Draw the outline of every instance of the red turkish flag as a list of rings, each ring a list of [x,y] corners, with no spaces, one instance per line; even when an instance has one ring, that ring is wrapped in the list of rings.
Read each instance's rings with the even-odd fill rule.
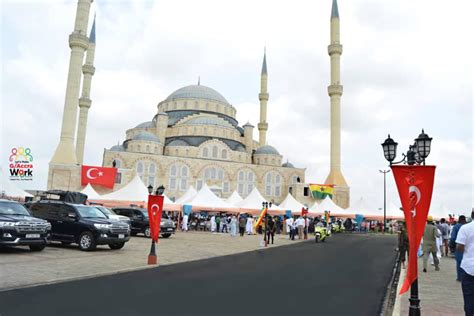
[[[434,182],[435,166],[419,166],[402,165],[390,167],[393,172],[399,194],[404,212],[409,241],[409,250],[408,267],[406,277],[400,291],[400,295],[406,292],[417,278],[418,269],[417,266],[417,254],[420,243],[424,233],[427,218],[430,206]]]
[[[160,233],[160,227],[163,208],[164,196],[152,195],[148,195],[148,212],[150,225],[151,237],[155,242],[158,242],[158,238]]]
[[[81,185],[87,185],[88,183],[101,185],[108,188],[112,189],[114,186],[117,170],[116,168],[105,167],[87,166],[83,165],[81,175]]]

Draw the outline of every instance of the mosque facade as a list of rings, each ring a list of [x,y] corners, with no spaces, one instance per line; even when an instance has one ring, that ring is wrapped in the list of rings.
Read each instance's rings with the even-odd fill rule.
[[[260,78],[260,118],[258,124],[258,141],[253,138],[255,127],[248,122],[241,127],[236,118],[236,108],[222,95],[214,89],[200,84],[182,87],[157,104],[156,112],[150,114],[150,120],[126,130],[122,142],[104,150],[102,165],[106,167],[115,166],[118,171],[113,191],[122,188],[137,174],[146,186],[165,185],[167,197],[177,199],[191,186],[200,189],[205,182],[216,195],[226,199],[235,190],[244,198],[256,187],[267,200],[279,204],[290,191],[298,201],[309,205],[313,203],[305,181],[305,168],[299,168],[286,161],[275,147],[266,142],[269,125],[267,118],[267,104],[269,100],[267,62],[264,54]],[[95,33],[95,20],[90,36],[86,36],[88,16],[92,0],[79,0],[76,16],[75,30],[70,36],[71,57],[60,141],[57,149],[50,163],[48,189],[80,190],[80,166],[83,160],[88,110],[91,106],[90,92],[92,77],[94,73]],[[331,173],[342,179],[341,185],[335,184],[334,201],[341,206],[348,206],[349,189],[340,171],[340,158],[333,164],[333,153],[340,155],[339,151],[333,151],[333,138],[331,138]],[[333,107],[339,105],[342,87],[333,83],[329,88],[331,100],[331,133],[333,133],[333,120],[340,127],[338,119],[333,114]],[[339,62],[339,46],[331,51],[331,68]],[[331,31],[336,24],[339,28],[339,16],[334,16],[334,8],[337,4],[334,0],[331,21]],[[97,192],[106,193],[111,191],[98,187]],[[82,95],[78,86],[82,77]],[[77,135],[72,135],[78,121]],[[335,137],[336,145],[341,145]],[[335,178],[330,175],[327,181]]]

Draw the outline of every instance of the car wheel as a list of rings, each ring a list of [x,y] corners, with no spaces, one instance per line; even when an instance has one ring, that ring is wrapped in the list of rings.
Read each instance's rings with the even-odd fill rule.
[[[319,235],[316,235],[315,238],[315,242],[318,243],[320,238]]]
[[[150,227],[147,227],[144,231],[144,233],[145,237],[150,238],[151,236],[151,232]]]
[[[172,235],[170,233],[166,233],[161,235],[163,236],[161,237],[166,238],[168,238]]]
[[[30,245],[29,247],[31,251],[40,251],[45,250],[43,249],[47,246],[45,245]]]
[[[87,251],[94,250],[96,247],[96,243],[94,237],[92,233],[88,231],[86,231],[82,233],[79,238],[79,246],[82,251]]]
[[[111,248],[111,249],[116,250],[123,248],[125,244],[126,243],[122,242],[120,243],[116,243],[107,245]]]

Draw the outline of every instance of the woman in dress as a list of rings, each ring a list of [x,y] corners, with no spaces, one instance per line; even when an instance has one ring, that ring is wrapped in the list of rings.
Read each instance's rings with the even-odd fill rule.
[[[230,225],[231,231],[231,235],[232,237],[237,236],[237,220],[234,214],[231,219]]]
[[[246,227],[246,233],[249,235],[253,234],[253,219],[251,215],[250,214],[247,218]]]

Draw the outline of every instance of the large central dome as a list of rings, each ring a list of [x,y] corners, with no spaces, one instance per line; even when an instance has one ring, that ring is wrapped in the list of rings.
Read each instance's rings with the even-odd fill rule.
[[[166,101],[171,101],[179,99],[190,99],[188,98],[197,99],[204,99],[208,100],[221,102],[226,104],[230,104],[228,102],[220,93],[209,87],[201,85],[189,85],[191,86],[186,86],[175,91],[167,97]]]

